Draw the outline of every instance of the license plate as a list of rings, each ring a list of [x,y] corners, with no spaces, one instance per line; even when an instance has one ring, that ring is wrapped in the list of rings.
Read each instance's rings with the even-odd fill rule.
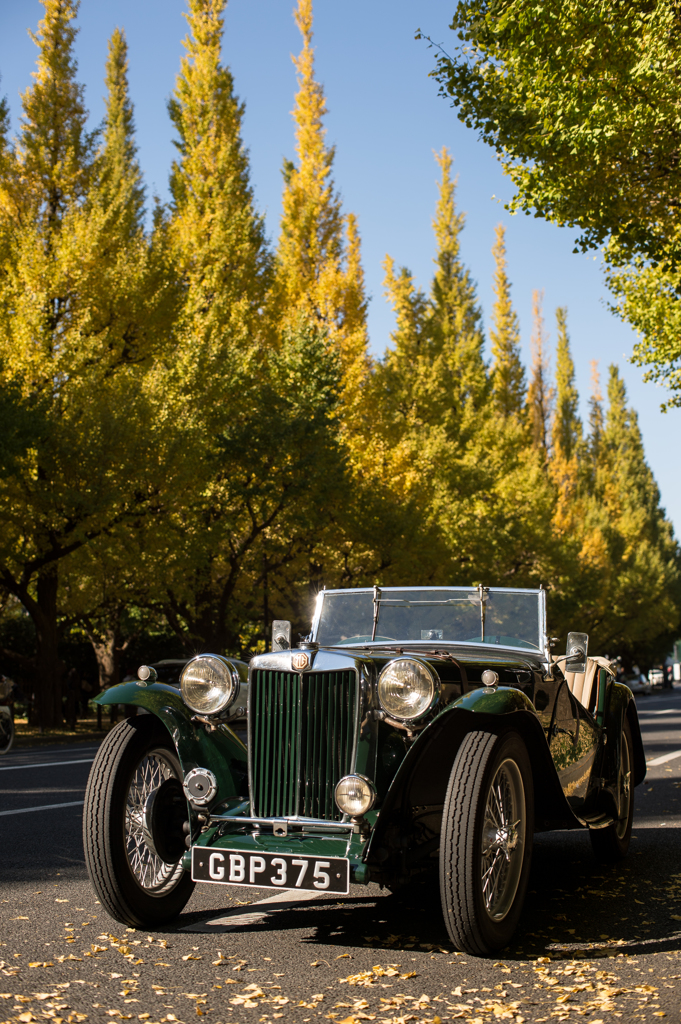
[[[328,892],[343,894],[349,894],[349,862],[347,858],[330,857],[326,858],[298,856],[294,854],[273,854],[195,846],[192,850],[192,861],[191,876],[194,881],[251,887]]]

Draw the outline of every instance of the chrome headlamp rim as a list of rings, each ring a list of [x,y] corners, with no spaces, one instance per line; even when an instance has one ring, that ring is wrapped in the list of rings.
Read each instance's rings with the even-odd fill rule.
[[[441,683],[438,673],[429,662],[422,658],[411,656],[400,656],[387,662],[379,674],[376,684],[376,694],[380,707],[391,720],[407,724],[417,721],[427,716],[440,701],[441,693]],[[409,716],[399,715],[387,709],[382,702],[380,696],[380,687],[381,681],[386,672],[399,663],[407,663],[416,664],[429,675],[432,686],[431,698],[427,706],[415,714]]]
[[[240,691],[240,676],[235,666],[226,657],[210,653],[206,653],[195,656],[186,663],[180,675],[180,688],[182,699],[189,708],[197,714],[211,716],[220,714],[229,708],[236,700]],[[214,661],[219,663],[226,671],[231,682],[230,690],[225,690],[222,699],[219,704],[208,710],[198,707],[188,699],[184,683],[186,674],[191,667],[200,661]]]
[[[341,785],[352,779],[358,779],[365,783],[370,791],[371,799],[369,805],[362,811],[353,817],[361,817],[371,811],[375,805],[377,797],[377,792],[374,782],[368,777],[358,772],[351,772],[339,779],[334,788],[334,801],[341,812],[345,815],[353,816],[350,812],[343,809],[338,802],[337,797],[338,790]]]

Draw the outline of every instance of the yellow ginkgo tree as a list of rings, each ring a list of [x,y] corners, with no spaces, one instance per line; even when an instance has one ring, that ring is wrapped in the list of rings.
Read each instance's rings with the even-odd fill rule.
[[[299,80],[293,115],[296,127],[296,161],[285,161],[282,217],[276,256],[276,298],[280,323],[291,327],[302,317],[324,333],[332,349],[338,354],[342,371],[341,422],[352,451],[359,452],[363,391],[370,365],[366,321],[367,309],[358,225],[353,213],[345,214],[332,175],[335,149],[327,144],[324,120],[327,110],[323,87],[315,77],[312,0],[299,0],[294,15],[303,39],[302,52],[293,58]]]
[[[0,482],[0,584],[21,602],[33,621],[36,635],[35,711],[42,726],[61,721],[58,633],[59,576],[70,556],[123,523],[140,519],[159,507],[158,481],[170,478],[176,435],[154,414],[164,403],[163,364],[172,292],[163,259],[143,230],[139,170],[135,160],[130,113],[125,94],[125,45],[120,33],[113,38],[108,67],[109,96],[102,146],[87,130],[83,89],[77,82],[74,54],[76,0],[43,0],[44,16],[35,39],[39,52],[34,83],[22,94],[23,116],[18,140],[4,139],[0,205],[0,397],[8,419],[17,424]]]

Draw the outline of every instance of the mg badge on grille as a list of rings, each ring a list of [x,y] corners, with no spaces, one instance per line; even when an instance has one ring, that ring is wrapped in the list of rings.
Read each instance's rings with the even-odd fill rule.
[[[309,666],[310,660],[308,655],[303,652],[297,652],[292,655],[291,663],[293,669],[300,671],[304,670]]]

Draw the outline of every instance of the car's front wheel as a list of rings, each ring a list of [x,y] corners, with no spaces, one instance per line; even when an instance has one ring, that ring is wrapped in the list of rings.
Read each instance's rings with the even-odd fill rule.
[[[476,955],[487,955],[506,946],[512,937],[522,910],[530,869],[534,822],[532,772],[525,744],[517,732],[508,732],[500,736],[482,731],[473,731],[466,736],[459,750],[452,769],[443,810],[440,850],[440,890],[444,918],[450,938],[458,949]]]
[[[85,796],[83,835],[86,864],[91,881],[104,908],[117,920],[134,927],[161,925],[175,918],[186,904],[195,886],[180,862],[185,849],[183,826],[188,817],[186,800],[182,791],[180,765],[169,735],[161,723],[151,714],[125,720],[112,729],[100,747],[91,769]]]
[[[620,818],[604,828],[590,830],[590,838],[593,851],[597,859],[602,862],[612,862],[623,859],[627,855],[630,843],[634,812],[633,773],[633,743],[628,719],[625,718],[621,736],[621,749],[619,770],[617,780],[620,814]]]

